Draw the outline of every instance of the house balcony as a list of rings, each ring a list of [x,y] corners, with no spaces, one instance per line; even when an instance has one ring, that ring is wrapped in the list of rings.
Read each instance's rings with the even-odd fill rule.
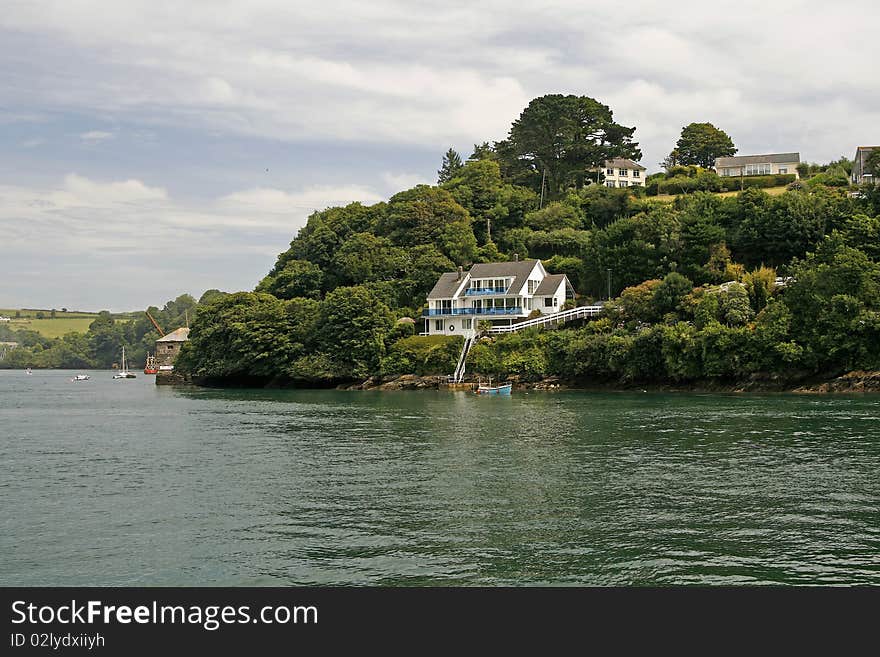
[[[464,315],[495,316],[511,316],[522,315],[524,312],[522,307],[508,307],[506,308],[467,308],[433,309],[425,309],[422,314],[423,317],[443,317]]]
[[[465,290],[465,296],[493,295],[502,295],[507,292],[507,288],[491,288],[469,289]]]

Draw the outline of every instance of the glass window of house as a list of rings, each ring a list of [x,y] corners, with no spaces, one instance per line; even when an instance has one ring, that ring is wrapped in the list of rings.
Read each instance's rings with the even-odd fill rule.
[[[787,174],[788,172],[787,168],[785,167],[780,167],[778,171],[779,171],[779,174]]]
[[[629,181],[620,181],[620,187],[627,187],[629,183],[627,182]]]
[[[623,177],[628,176],[628,169],[619,169],[618,174]]]
[[[634,170],[633,173],[633,177],[640,177],[640,171],[638,170]]]
[[[606,169],[606,175],[614,175],[614,170],[613,168],[610,168]]]
[[[605,186],[606,184],[606,187],[614,188],[615,186],[615,181],[606,181]]]
[[[547,307],[552,307],[553,305],[553,299],[549,297],[545,297],[544,302],[544,306]]]

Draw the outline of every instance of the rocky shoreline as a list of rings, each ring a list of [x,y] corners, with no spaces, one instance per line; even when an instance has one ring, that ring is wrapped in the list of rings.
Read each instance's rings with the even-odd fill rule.
[[[832,379],[802,378],[796,380],[775,378],[754,378],[746,381],[732,382],[705,381],[677,384],[637,383],[626,384],[615,381],[574,381],[551,377],[535,380],[523,380],[513,376],[506,380],[513,382],[515,390],[573,390],[615,392],[719,392],[737,393],[760,392],[785,392],[806,394],[859,393],[880,393],[880,371],[853,371]],[[446,386],[448,377],[439,375],[423,376],[408,374],[407,375],[373,376],[361,382],[339,384],[337,390],[420,390],[439,389]],[[466,377],[463,383],[476,385],[479,380],[475,377]]]

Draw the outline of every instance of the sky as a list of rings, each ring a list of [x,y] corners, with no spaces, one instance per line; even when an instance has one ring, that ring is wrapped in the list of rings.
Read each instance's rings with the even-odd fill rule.
[[[174,0],[4,0],[0,18],[0,308],[138,309],[213,288],[229,291],[253,289],[314,210],[355,201],[375,203],[418,183],[434,183],[443,153],[452,146],[466,157],[477,142],[501,140],[530,99],[549,93],[586,95],[610,106],[618,123],[634,127],[649,171],[656,171],[687,123],[708,121],[727,131],[742,154],[798,151],[804,161],[826,162],[880,140],[880,9],[874,1],[649,2],[601,3],[578,1],[423,1]]]

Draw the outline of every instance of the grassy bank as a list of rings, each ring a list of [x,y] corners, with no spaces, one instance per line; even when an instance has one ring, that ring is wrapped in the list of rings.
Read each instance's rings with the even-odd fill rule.
[[[52,309],[0,309],[0,316],[10,318],[10,322],[3,322],[3,325],[14,331],[25,330],[32,330],[47,338],[57,338],[71,332],[80,333],[86,333],[92,322],[98,317],[98,313],[79,311],[67,311],[55,310],[55,317],[52,319]],[[118,313],[111,316],[118,321],[129,321],[133,318],[131,313]]]

